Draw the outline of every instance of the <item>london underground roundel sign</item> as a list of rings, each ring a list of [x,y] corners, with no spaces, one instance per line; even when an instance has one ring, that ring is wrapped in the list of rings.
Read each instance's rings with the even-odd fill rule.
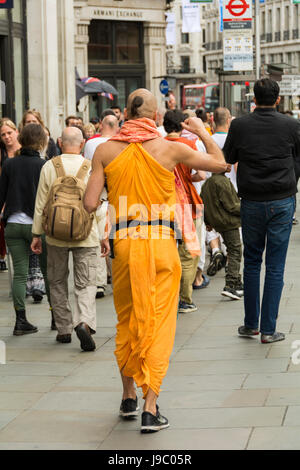
[[[249,2],[248,4],[246,0],[230,0],[226,7],[225,7],[232,16],[240,17],[246,13],[249,7]]]

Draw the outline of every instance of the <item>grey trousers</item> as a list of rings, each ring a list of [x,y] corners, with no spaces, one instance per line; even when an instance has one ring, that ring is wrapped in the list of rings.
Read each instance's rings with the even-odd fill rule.
[[[82,322],[86,323],[92,330],[96,331],[96,302],[97,280],[97,267],[100,254],[99,247],[87,248],[72,248],[58,247],[47,244],[47,251],[48,255],[47,264],[51,303],[55,321],[58,330],[58,334],[71,334],[74,328]],[[73,258],[74,282],[74,291],[75,299],[74,314],[73,316],[69,301],[68,279],[69,273],[69,252],[72,252]]]

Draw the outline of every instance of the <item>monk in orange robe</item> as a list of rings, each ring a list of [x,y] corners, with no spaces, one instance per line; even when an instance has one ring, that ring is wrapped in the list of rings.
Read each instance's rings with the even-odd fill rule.
[[[110,245],[113,249],[113,279],[114,301],[118,318],[115,353],[123,382],[123,393],[120,414],[124,419],[132,419],[138,415],[138,404],[135,386],[141,387],[145,401],[142,416],[141,432],[146,433],[159,431],[169,426],[168,420],[159,413],[157,401],[163,379],[167,371],[175,337],[181,271],[174,226],[176,195],[174,169],[181,162],[194,169],[222,173],[227,167],[222,152],[207,133],[201,120],[192,117],[182,124],[184,128],[199,136],[204,142],[208,153],[196,152],[185,144],[164,140],[155,127],[157,104],[155,97],[146,89],[138,89],[129,96],[125,117],[126,121],[119,134],[97,148],[93,161],[92,172],[85,195],[85,208],[89,213],[97,208],[106,177],[111,215]],[[102,255],[106,256],[110,250],[108,240],[102,240]]]

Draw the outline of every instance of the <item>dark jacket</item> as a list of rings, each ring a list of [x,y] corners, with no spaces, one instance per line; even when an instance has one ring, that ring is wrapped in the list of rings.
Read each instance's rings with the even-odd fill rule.
[[[223,151],[227,162],[233,164],[238,162],[237,181],[239,196],[248,200],[257,201],[267,201],[283,199],[295,195],[297,191],[296,177],[300,171],[300,123],[289,116],[279,113],[273,108],[256,108],[254,112],[232,121]]]
[[[239,228],[241,226],[240,215],[240,200],[232,183],[224,174],[214,174],[202,185],[201,195],[204,205],[204,218],[206,225],[209,225],[220,233]]]
[[[0,212],[5,204],[4,217],[3,216],[4,224],[10,216],[15,213],[20,212],[26,213],[29,217],[33,218],[34,213],[35,201],[39,182],[40,174],[42,167],[46,162],[40,158],[39,153],[35,151],[26,149],[22,149],[20,155],[5,161],[2,170],[0,181]]]

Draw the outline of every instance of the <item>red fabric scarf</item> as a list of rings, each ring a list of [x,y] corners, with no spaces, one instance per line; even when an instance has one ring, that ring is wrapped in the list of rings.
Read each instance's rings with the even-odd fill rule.
[[[110,140],[115,141],[121,141],[131,143],[139,143],[158,138],[162,137],[158,130],[157,130],[155,122],[153,120],[146,118],[141,118],[139,119],[126,121],[121,128],[120,133],[110,139]]]

